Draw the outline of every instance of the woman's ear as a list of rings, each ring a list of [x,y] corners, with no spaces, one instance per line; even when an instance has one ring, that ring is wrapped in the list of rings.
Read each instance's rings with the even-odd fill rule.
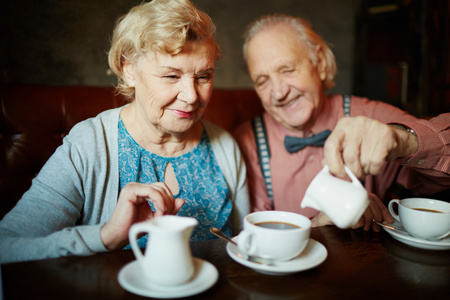
[[[135,87],[135,73],[136,75],[135,69],[135,65],[131,62],[128,60],[124,60],[123,64],[123,68],[124,80],[127,84],[127,85],[131,87]]]
[[[326,73],[327,67],[327,62],[325,58],[325,56],[321,47],[320,47],[316,50],[317,52],[317,68],[321,81],[324,81],[327,77],[327,71]]]

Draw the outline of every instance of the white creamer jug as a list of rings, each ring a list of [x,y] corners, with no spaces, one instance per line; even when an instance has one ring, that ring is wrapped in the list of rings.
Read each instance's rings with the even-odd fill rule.
[[[155,283],[164,286],[174,286],[182,284],[188,281],[194,273],[194,266],[189,242],[193,229],[199,222],[195,219],[190,217],[172,216],[161,216],[148,221],[134,224],[129,231],[129,238],[132,249],[146,278]],[[139,233],[149,233],[148,242],[144,256],[138,245],[137,241]]]
[[[356,224],[363,214],[369,204],[368,193],[360,182],[347,166],[344,168],[352,181],[350,182],[334,176],[329,172],[328,166],[325,166],[316,176],[307,188],[306,192],[301,204],[301,208],[310,207],[322,211],[333,221],[335,225],[341,228],[349,228]]]

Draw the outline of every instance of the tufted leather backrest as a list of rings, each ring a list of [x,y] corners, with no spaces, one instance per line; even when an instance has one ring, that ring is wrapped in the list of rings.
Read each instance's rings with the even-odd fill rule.
[[[19,85],[15,86],[3,86],[0,95],[1,112],[0,117],[0,217],[12,208],[25,191],[29,188],[32,179],[39,171],[43,165],[61,143],[62,139],[76,123],[87,118],[95,116],[100,112],[109,108],[117,107],[125,103],[121,97],[114,94],[114,88],[94,87],[78,87],[72,86],[66,87],[31,85]]]
[[[31,181],[36,175],[44,164],[62,142],[62,138],[66,135],[75,124],[87,118],[95,116],[102,111],[124,105],[126,101],[120,96],[115,94],[113,87],[65,86],[19,85],[2,86],[0,96],[0,219],[15,205],[22,195],[31,186]],[[204,118],[215,123],[232,132],[238,124],[262,112],[262,107],[255,92],[251,90],[214,90],[210,103],[205,113]]]

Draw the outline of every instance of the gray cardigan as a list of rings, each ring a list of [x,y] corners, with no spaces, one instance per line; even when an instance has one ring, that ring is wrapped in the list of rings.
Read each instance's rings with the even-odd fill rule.
[[[46,163],[38,175],[33,181],[32,185],[15,207],[8,213],[0,223],[0,263],[27,260],[31,260],[71,255],[86,255],[106,251],[100,237],[100,227],[110,219],[117,202],[119,190],[118,151],[118,121],[121,108],[104,111],[96,117],[83,121],[76,125],[64,139],[63,143]],[[202,120],[211,142],[214,153],[227,183],[233,204],[231,219],[235,235],[242,227],[242,219],[249,211],[249,200],[246,179],[246,168],[237,144],[228,132],[209,122]]]

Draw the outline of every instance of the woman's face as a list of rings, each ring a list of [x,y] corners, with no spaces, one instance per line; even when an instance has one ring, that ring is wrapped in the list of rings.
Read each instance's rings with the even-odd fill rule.
[[[256,91],[260,98],[265,109],[269,113],[284,127],[291,130],[304,130],[311,126],[320,113],[322,108],[324,95],[322,83],[326,76],[325,69],[326,63],[320,48],[317,52],[318,62],[316,67],[311,61],[308,50],[291,26],[286,24],[278,24],[258,32],[250,41],[247,48],[247,66]]]
[[[187,42],[181,52],[175,55],[163,53],[154,53],[150,52],[133,63],[126,63],[124,67],[125,79],[130,86],[135,88],[135,97],[134,101],[136,121],[143,122],[160,132],[164,134],[180,134],[186,132],[196,124],[202,116],[211,96],[213,86],[214,64],[215,60],[214,49],[209,43],[201,42]]]

